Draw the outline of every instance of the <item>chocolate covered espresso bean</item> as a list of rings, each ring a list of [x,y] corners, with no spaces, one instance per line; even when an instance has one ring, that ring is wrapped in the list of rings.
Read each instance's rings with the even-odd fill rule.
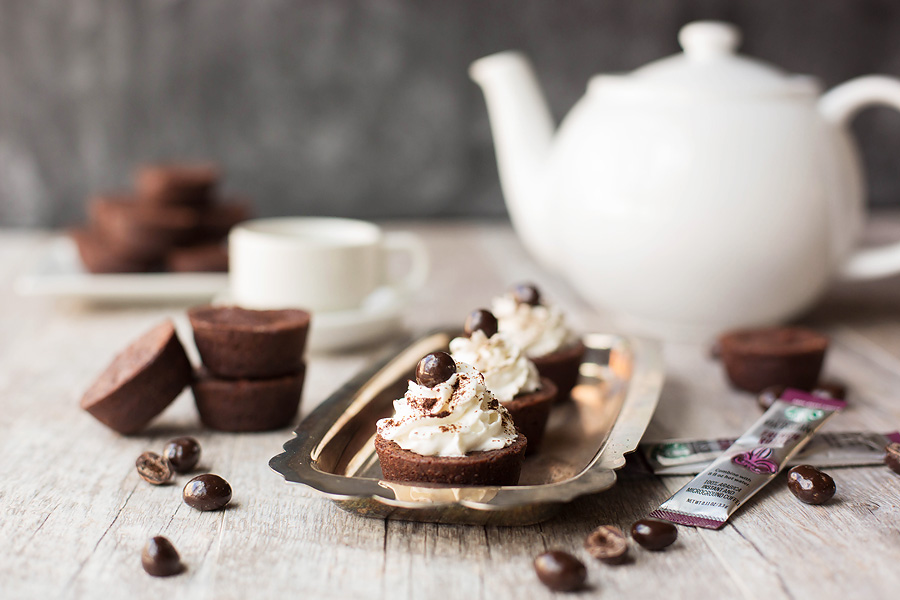
[[[452,357],[446,352],[436,352],[427,355],[419,361],[416,371],[416,380],[420,385],[428,387],[434,387],[450,379],[451,376],[456,373],[456,364]]]
[[[886,452],[884,462],[891,470],[900,475],[900,443],[890,443],[885,449]]]
[[[202,474],[190,480],[183,489],[183,499],[186,504],[200,511],[209,511],[221,509],[229,503],[232,497],[232,489],[226,480],[216,474]]]
[[[163,456],[169,460],[175,472],[182,474],[190,472],[197,464],[199,460],[201,452],[200,446],[196,439],[189,437],[179,437],[169,441],[164,448],[163,452]]]
[[[674,543],[677,538],[677,528],[670,522],[658,519],[651,518],[647,518],[638,521],[633,524],[631,532],[633,539],[644,548],[655,551],[660,550]]]
[[[513,289],[513,295],[516,301],[520,304],[526,304],[532,306],[536,306],[540,304],[541,298],[540,293],[536,286],[532,284],[523,283],[516,285]]]
[[[162,536],[155,536],[149,540],[142,552],[141,559],[142,565],[145,571],[149,574],[156,577],[165,577],[175,575],[181,572],[183,568],[179,555],[173,544],[166,538]]]
[[[477,309],[469,314],[465,322],[464,329],[465,335],[470,337],[475,331],[480,330],[489,338],[498,332],[498,322],[495,316],[490,311],[483,309]]]
[[[582,587],[586,579],[586,568],[584,564],[572,555],[561,551],[554,550],[543,553],[534,560],[535,571],[540,581],[552,591],[573,591]]]
[[[163,485],[172,481],[174,475],[174,471],[171,462],[165,457],[152,452],[144,452],[137,458],[135,463],[136,469],[141,478],[154,485]]]
[[[605,525],[597,528],[588,536],[585,542],[585,549],[595,558],[607,564],[617,564],[623,562],[627,556],[628,544],[625,534],[617,527],[610,525]]]
[[[837,488],[832,477],[810,465],[799,465],[788,471],[788,487],[792,494],[804,503],[816,505],[825,503],[833,497]]]

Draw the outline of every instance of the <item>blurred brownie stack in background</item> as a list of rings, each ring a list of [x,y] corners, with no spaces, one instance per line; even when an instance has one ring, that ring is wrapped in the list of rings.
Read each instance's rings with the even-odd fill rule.
[[[220,199],[218,191],[220,171],[211,164],[171,164],[146,166],[138,169],[135,193],[96,196],[89,201],[89,226],[70,231],[86,270],[95,273],[129,273],[159,271],[185,272],[224,271],[228,269],[226,238],[231,227],[251,216],[248,202]]]

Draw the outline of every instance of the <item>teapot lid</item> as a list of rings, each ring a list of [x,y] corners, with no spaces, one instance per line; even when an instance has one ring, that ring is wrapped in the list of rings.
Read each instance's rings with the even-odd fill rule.
[[[741,31],[732,24],[713,21],[699,21],[684,25],[677,36],[684,52],[646,64],[625,76],[603,75],[594,77],[589,86],[607,88],[612,84],[625,85],[633,90],[676,91],[684,93],[704,95],[752,95],[819,94],[819,86],[813,77],[789,74],[769,64],[735,53],[741,41]]]

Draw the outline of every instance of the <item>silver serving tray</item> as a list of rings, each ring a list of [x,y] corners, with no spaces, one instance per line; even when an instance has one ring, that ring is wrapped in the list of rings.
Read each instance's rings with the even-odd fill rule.
[[[391,351],[387,356],[346,383],[297,426],[294,438],[284,444],[284,452],[270,459],[269,466],[290,482],[301,483],[325,495],[344,510],[367,517],[450,523],[505,525],[533,524],[551,518],[563,504],[577,497],[607,490],[616,482],[615,470],[624,466],[624,454],[635,450],[654,412],[664,380],[664,365],[660,345],[650,340],[610,334],[590,334],[583,337],[587,350],[571,400],[554,405],[540,451],[525,460],[519,485],[499,487],[458,487],[404,484],[384,481],[374,448],[375,422],[392,413],[392,400],[401,397],[420,357],[437,350],[445,350],[456,331],[440,330]]]

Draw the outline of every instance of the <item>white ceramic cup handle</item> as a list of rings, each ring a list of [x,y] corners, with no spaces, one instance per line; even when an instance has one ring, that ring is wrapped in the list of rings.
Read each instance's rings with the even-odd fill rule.
[[[887,106],[900,111],[900,79],[884,76],[864,76],[847,82],[832,89],[821,98],[819,106],[821,112],[826,119],[841,127],[847,126],[849,121],[862,109],[875,105]],[[900,241],[874,248],[858,249],[843,266],[841,275],[848,279],[875,279],[900,273]]]
[[[401,292],[412,293],[422,288],[427,280],[430,269],[430,261],[426,245],[418,235],[408,232],[389,232],[384,235],[383,246],[387,253],[393,253],[408,254],[410,262],[409,271],[397,281],[388,281],[392,285],[398,287]]]

